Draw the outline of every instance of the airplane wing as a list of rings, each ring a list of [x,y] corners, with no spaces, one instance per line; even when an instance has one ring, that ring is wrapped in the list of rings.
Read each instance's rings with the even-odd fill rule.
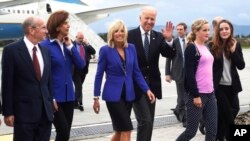
[[[12,1],[8,1],[0,2],[0,9],[3,8],[12,6],[25,4],[32,3],[35,1],[33,0],[10,0]],[[38,1],[42,1],[44,0],[40,0]]]
[[[102,15],[106,14],[108,17],[107,13],[108,14],[121,11],[130,9],[135,8],[137,8],[148,5],[146,4],[129,4],[127,5],[117,6],[113,7],[103,8],[94,10],[86,11],[80,13],[76,13],[77,16],[83,20],[84,20],[86,24],[88,24],[92,22],[96,21],[97,17],[99,14]]]

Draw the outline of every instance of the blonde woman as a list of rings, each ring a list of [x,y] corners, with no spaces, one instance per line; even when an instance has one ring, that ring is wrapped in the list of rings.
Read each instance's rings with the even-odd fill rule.
[[[191,32],[188,37],[188,41],[189,43],[185,51],[185,86],[188,96],[186,104],[187,110],[187,125],[186,129],[177,139],[177,141],[189,141],[195,136],[198,129],[199,121],[203,118],[205,125],[206,130],[206,134],[205,141],[215,141],[216,137],[217,127],[217,108],[213,84],[213,63],[214,59],[208,48],[204,43],[208,40],[209,34],[209,22],[203,19],[199,19],[194,22],[191,27]]]
[[[102,99],[106,101],[106,105],[108,109],[112,122],[113,128],[115,132],[112,137],[111,141],[130,141],[131,135],[131,131],[133,128],[130,116],[131,115],[132,103],[135,98],[135,95],[133,82],[137,83],[144,92],[148,96],[152,104],[155,100],[154,94],[150,90],[144,79],[138,66],[137,58],[136,54],[135,45],[127,43],[127,29],[124,24],[121,20],[115,20],[109,28],[107,37],[108,45],[101,47],[99,55],[97,71],[96,73],[94,87],[94,103],[93,108],[96,114],[100,111],[99,97],[101,94],[101,88],[104,71],[106,75],[105,78],[105,83],[102,94]]]

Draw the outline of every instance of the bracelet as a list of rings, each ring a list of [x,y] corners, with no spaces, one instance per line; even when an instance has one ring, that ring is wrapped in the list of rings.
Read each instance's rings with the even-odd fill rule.
[[[93,100],[99,100],[99,97],[94,97]]]

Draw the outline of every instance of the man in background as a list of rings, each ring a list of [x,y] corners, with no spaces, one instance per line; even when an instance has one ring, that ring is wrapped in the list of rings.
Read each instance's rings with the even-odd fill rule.
[[[174,43],[176,47],[176,54],[173,59],[169,58],[166,58],[165,75],[165,80],[170,83],[171,83],[172,80],[175,80],[177,92],[177,104],[175,108],[173,109],[172,109],[178,121],[182,122],[183,123],[183,127],[186,127],[186,118],[185,99],[185,95],[184,80],[185,76],[184,67],[185,60],[184,59],[184,53],[186,46],[187,41],[186,37],[187,31],[187,26],[185,23],[181,22],[176,27],[178,37],[174,39]]]
[[[82,86],[86,77],[86,76],[88,72],[89,63],[92,55],[95,55],[96,52],[94,48],[89,44],[87,40],[84,36],[82,32],[78,32],[76,36],[76,39],[74,43],[77,47],[77,49],[79,52],[81,56],[85,61],[86,59],[86,66],[82,69],[80,70],[76,68],[74,68],[73,73],[73,79],[75,87],[76,100],[75,101],[75,108],[79,109],[80,111],[84,111],[82,96],[83,96],[82,90]]]

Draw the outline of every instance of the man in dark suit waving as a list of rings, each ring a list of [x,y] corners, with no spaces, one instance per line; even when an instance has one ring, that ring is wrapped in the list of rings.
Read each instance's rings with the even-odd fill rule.
[[[145,79],[149,86],[152,91],[158,99],[162,99],[162,95],[161,80],[159,66],[159,58],[160,54],[165,57],[169,57],[172,58],[175,54],[175,47],[172,46],[173,42],[172,38],[173,26],[171,22],[167,22],[166,27],[162,31],[162,33],[152,30],[154,26],[156,19],[157,12],[155,8],[147,6],[142,9],[140,16],[140,26],[137,28],[129,31],[128,36],[128,42],[134,44],[136,47],[139,66]],[[144,96],[142,91],[135,85],[135,91],[138,99],[134,102],[133,107],[138,124],[137,131],[137,141],[150,141],[152,136],[153,124],[155,112],[155,103],[151,104],[148,98]]]
[[[4,47],[2,58],[2,110],[4,117],[4,121],[7,126],[14,127],[14,132],[13,141],[49,141],[50,137],[53,117],[53,100],[51,92],[51,70],[49,52],[45,47],[41,47],[38,43],[46,37],[47,31],[44,21],[37,17],[28,17],[23,24],[23,28],[25,36],[21,39]]]

